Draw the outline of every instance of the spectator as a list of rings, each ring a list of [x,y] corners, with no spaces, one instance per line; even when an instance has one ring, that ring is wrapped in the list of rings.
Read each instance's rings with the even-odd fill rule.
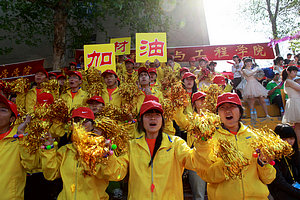
[[[278,124],[275,128],[275,133],[279,135],[281,139],[287,141],[292,147],[294,151],[294,154],[288,157],[284,155],[284,158],[280,160],[276,160],[274,167],[275,167],[276,171],[276,177],[274,181],[268,186],[271,194],[274,200],[295,200],[300,199],[300,156],[299,151],[296,134],[291,126],[287,124]]]
[[[284,59],[284,65],[289,65],[289,64],[291,61],[292,54],[290,52],[289,54],[288,52],[287,57],[288,58]]]
[[[273,69],[274,71],[278,71],[280,74],[282,72],[284,68],[283,69],[283,64],[284,60],[283,57],[279,56],[275,59],[274,63],[275,65]]]
[[[82,74],[78,71],[70,71],[68,75],[69,75],[69,84],[70,88],[66,93],[62,94],[61,98],[67,103],[68,109],[70,113],[72,109],[77,107],[78,106],[83,105],[85,104],[88,97],[88,93],[85,91],[81,89],[82,79]]]
[[[281,90],[279,89],[283,89],[283,82],[279,81],[280,76],[279,72],[276,72],[274,77],[272,81],[271,81],[267,84],[266,89],[268,90],[268,94],[270,101],[271,104],[275,104],[277,105],[279,110],[282,116],[283,112],[283,103],[281,95]]]
[[[240,91],[235,88],[240,84],[240,83],[242,80],[242,71],[243,63],[239,57],[240,56],[234,55],[233,57],[233,61],[235,62],[233,66],[232,67],[232,72],[234,75],[233,83],[233,87],[235,91],[238,95],[241,99],[242,97],[242,95]]]
[[[196,64],[196,60],[195,57],[190,57],[189,62],[189,70],[193,73],[197,68]]]
[[[216,73],[215,70],[216,65],[217,67],[217,62],[211,61],[210,63],[209,61],[208,69],[209,69],[211,73],[215,74]]]
[[[290,62],[290,65],[300,65],[300,53],[298,53],[298,54],[294,56],[294,60]]]
[[[284,90],[287,95],[288,95],[288,99],[286,102],[285,108],[285,112],[282,121],[282,123],[294,123],[295,127],[295,130],[297,138],[298,143],[299,143],[300,137],[300,103],[299,105],[300,99],[300,85],[298,84],[294,81],[292,80],[296,77],[298,70],[299,69],[295,66],[290,66],[282,72],[282,79],[284,82]]]
[[[268,114],[268,112],[266,104],[265,99],[268,95],[268,91],[258,82],[254,76],[257,72],[258,68],[251,70],[252,64],[252,60],[251,58],[247,58],[244,63],[243,72],[244,75],[247,81],[247,82],[243,90],[243,98],[247,100],[250,108],[251,119],[255,121],[255,117],[254,104],[256,99],[258,98],[260,103],[261,104],[263,108],[267,118],[271,118]]]

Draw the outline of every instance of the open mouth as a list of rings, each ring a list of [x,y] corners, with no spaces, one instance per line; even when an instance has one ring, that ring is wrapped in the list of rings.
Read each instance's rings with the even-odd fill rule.
[[[233,116],[226,116],[226,119],[229,120],[233,119]]]
[[[155,123],[150,123],[150,127],[154,127],[158,124]]]

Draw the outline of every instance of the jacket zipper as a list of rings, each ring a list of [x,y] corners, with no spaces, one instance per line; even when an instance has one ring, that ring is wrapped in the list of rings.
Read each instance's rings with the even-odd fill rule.
[[[76,169],[75,182],[75,191],[74,200],[76,200],[77,196],[76,198],[77,194],[77,177],[78,167],[78,163],[77,161]]]
[[[243,199],[244,200],[245,198],[244,186],[243,179],[243,173],[241,176],[242,187]],[[237,140],[237,136],[235,135],[236,143],[236,147],[238,152],[238,145]]]
[[[154,180],[153,175],[153,161],[151,164],[151,199],[153,200],[154,184],[153,181],[154,183],[153,178]]]

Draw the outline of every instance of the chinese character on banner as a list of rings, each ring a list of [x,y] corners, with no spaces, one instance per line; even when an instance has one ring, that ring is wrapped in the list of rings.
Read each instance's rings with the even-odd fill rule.
[[[197,53],[197,54],[198,55],[193,57],[197,60],[197,58],[206,57],[206,55],[204,54],[202,54],[204,50],[202,49],[194,51]]]
[[[175,53],[174,58],[175,59],[179,61],[183,61],[185,57],[185,53],[180,52],[182,51],[177,51],[176,49]]]
[[[93,66],[97,68],[102,72],[103,72],[108,69],[110,69],[116,71],[115,56],[115,48],[114,44],[100,44],[96,45],[84,45],[84,57],[85,69],[86,71],[89,67]]]
[[[236,47],[238,48],[234,51],[237,51],[237,54],[240,55],[240,56],[242,59],[245,55],[246,54],[249,52],[247,50],[249,49],[243,45],[240,45]]]
[[[13,78],[14,77],[18,77],[19,75],[19,71],[20,73],[19,68],[15,68],[13,72],[12,73]]]
[[[146,62],[148,59],[151,63],[152,62],[156,59],[157,59],[161,62],[167,62],[167,48],[166,33],[136,33],[136,62]]]
[[[226,57],[230,55],[227,53],[227,48],[225,47],[218,47],[213,51],[215,52],[215,56],[219,57],[217,58]]]
[[[110,39],[110,43],[115,45],[115,55],[129,55],[130,53],[131,43],[131,39],[130,37],[126,37],[124,38],[114,38]]]
[[[28,66],[24,68],[23,71],[23,75],[29,75],[30,73],[30,71],[32,67]]]
[[[4,69],[0,75],[0,78],[7,78],[8,76],[8,70],[6,69]]]
[[[265,57],[266,56],[266,52],[264,52],[264,47],[259,45],[255,45],[254,47],[253,45],[254,56],[261,56]]]

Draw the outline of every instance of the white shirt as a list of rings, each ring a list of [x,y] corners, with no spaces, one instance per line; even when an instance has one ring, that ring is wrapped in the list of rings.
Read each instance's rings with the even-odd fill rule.
[[[232,67],[232,71],[234,75],[234,78],[240,78],[242,76],[241,71],[243,66],[243,62],[241,62],[238,64],[238,68],[237,68],[235,63]]]

